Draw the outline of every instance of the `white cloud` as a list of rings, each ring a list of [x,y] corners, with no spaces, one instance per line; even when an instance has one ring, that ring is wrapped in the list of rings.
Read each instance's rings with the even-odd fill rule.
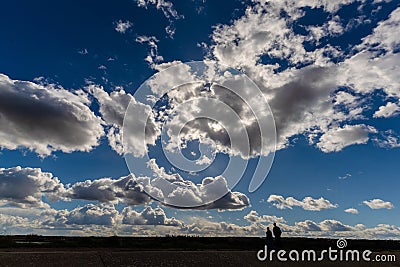
[[[156,7],[156,9],[160,10],[164,13],[165,17],[169,19],[173,18],[174,19],[178,19],[182,17],[182,16],[178,14],[176,10],[174,8],[172,2],[167,1],[163,0],[136,0],[137,3],[139,7],[143,7],[147,9],[149,7],[147,6],[152,6]]]
[[[382,49],[388,52],[392,52],[400,48],[400,41],[394,33],[400,31],[400,6],[390,14],[388,19],[384,21],[379,22],[378,26],[374,30],[372,34],[364,38],[363,42],[360,46],[364,48],[368,48],[373,47],[373,49]]]
[[[49,209],[43,210],[33,217],[27,218],[23,215],[0,214],[0,223],[3,227],[4,233],[30,233],[34,231],[39,234],[66,235],[109,235],[113,234],[126,235],[161,236],[167,234],[179,235],[192,234],[204,236],[264,236],[266,228],[276,221],[283,231],[283,237],[322,237],[337,238],[341,237],[363,239],[395,239],[400,237],[400,227],[387,224],[381,224],[368,228],[363,224],[349,225],[337,220],[329,219],[318,222],[308,220],[295,222],[290,225],[281,217],[266,215],[260,215],[254,210],[243,216],[250,224],[242,225],[223,221],[219,222],[211,221],[201,216],[192,216],[191,212],[182,220],[167,216],[165,211],[161,208],[144,207],[140,212],[128,207],[119,212],[112,204],[88,204],[87,205],[69,210],[59,210]]]
[[[314,211],[319,211],[327,209],[336,208],[339,206],[337,204],[333,204],[328,200],[327,200],[322,197],[318,198],[320,199],[315,199],[311,197],[306,197],[302,200],[301,201],[291,197],[284,198],[283,196],[275,195],[270,195],[267,200],[268,203],[272,202],[273,205],[279,209],[287,209],[287,208],[291,209],[296,206],[300,207],[305,210]]]
[[[93,180],[88,180],[84,182],[77,182],[67,189],[66,196],[72,199],[79,199],[103,202],[116,204],[122,202],[128,205],[141,205],[146,204],[152,201],[151,197],[145,192],[151,192],[155,195],[159,194],[158,189],[151,186],[150,183],[150,179],[146,177],[134,177],[133,174],[125,176],[118,179],[104,178]]]
[[[29,228],[37,226],[37,222],[36,221],[32,221],[26,218],[20,216],[16,216],[5,214],[0,214],[0,223],[1,227],[0,232],[1,235],[7,235],[12,234],[9,232],[11,228],[15,228],[20,227]]]
[[[115,224],[120,220],[118,212],[113,205],[105,204],[101,204],[97,205],[93,204],[87,204],[86,206],[80,207],[75,208],[69,211],[67,210],[62,210],[54,211],[53,217],[50,217],[50,220],[46,221],[45,224],[56,226],[75,225],[102,225],[111,226]]]
[[[336,13],[342,6],[355,2],[363,5],[365,1],[311,1],[253,1],[253,5],[247,7],[245,14],[228,25],[217,25],[212,36],[213,42],[209,47],[210,57],[226,65],[239,68],[245,72],[263,91],[269,101],[276,123],[278,135],[277,149],[286,148],[291,137],[302,133],[309,138],[311,144],[316,144],[320,135],[322,139],[317,146],[326,152],[338,151],[350,144],[362,144],[368,141],[368,133],[378,132],[370,128],[362,132],[359,126],[346,126],[342,129],[336,125],[345,125],[355,119],[367,119],[363,113],[370,108],[362,101],[378,89],[383,89],[388,96],[399,98],[399,69],[400,55],[394,53],[398,43],[392,33],[397,31],[400,8],[392,12],[389,19],[380,23],[373,33],[362,41],[362,44],[351,48],[350,54],[346,55],[341,49],[328,43],[312,51],[303,47],[306,41],[316,41],[325,36],[341,36],[355,25],[342,25],[342,20]],[[309,33],[298,34],[293,27],[306,12],[301,7],[322,8],[331,15],[320,27],[309,27]],[[383,47],[392,47],[385,53],[381,54],[369,49],[372,44],[378,43]],[[351,136],[343,137],[334,144],[328,142],[333,132]],[[340,87],[347,87],[348,92],[343,91]],[[384,38],[389,34],[391,38]]]
[[[351,177],[352,175],[348,173],[342,176],[337,177],[341,180],[347,179]]]
[[[322,221],[318,223],[311,220],[300,221],[295,223],[294,227],[292,226],[286,226],[289,233],[289,235],[300,236],[310,236],[317,237],[315,236],[327,237],[344,236],[353,235],[355,231],[359,230],[359,225],[353,226],[347,225],[337,220],[332,219],[328,219]],[[356,236],[360,236],[360,233],[357,233]]]
[[[397,116],[400,112],[400,107],[396,104],[392,102],[388,102],[385,106],[381,106],[374,114],[373,117],[376,118],[385,118]]]
[[[321,26],[311,26],[307,27],[311,34],[310,39],[318,43],[319,43],[320,39],[324,37],[331,36],[329,37],[336,36],[343,34],[345,30],[342,25],[340,21],[340,17],[337,15],[330,20],[326,22]]]
[[[181,204],[190,203],[199,205],[192,209],[208,209],[229,210],[242,209],[250,205],[249,197],[239,192],[232,192],[228,189],[226,180],[220,176],[213,178],[209,177],[204,179],[201,184],[196,184],[190,181],[182,179],[178,174],[174,175],[169,175],[164,172],[164,169],[159,169],[158,176],[154,180],[147,177],[136,177],[132,174],[117,179],[105,178],[84,181],[64,186],[59,180],[50,173],[44,172],[37,168],[26,168],[17,167],[13,168],[0,168],[0,204],[22,207],[48,207],[50,206],[41,199],[44,197],[49,201],[55,201],[60,199],[67,200],[83,200],[94,201],[106,204],[114,204],[123,203],[130,206],[147,204],[157,199],[168,205],[178,208],[185,208],[186,204],[182,207]],[[172,184],[179,185],[176,189],[166,188],[161,179],[166,179],[172,182]],[[205,186],[213,182],[212,186]]]
[[[400,79],[397,74],[400,70],[400,54],[390,54],[392,53],[381,54],[380,53],[363,50],[338,65],[339,67],[338,84],[349,87],[357,93],[366,94],[370,94],[378,89],[382,89],[388,96],[398,98],[400,97],[400,93],[398,89],[400,85]]]
[[[307,231],[321,231],[321,227],[316,223],[310,220],[308,220],[301,222],[297,222],[296,225],[300,230]]]
[[[174,117],[166,125],[166,132],[170,138],[166,146],[167,150],[172,151],[183,142],[198,139],[201,143],[209,145],[216,152],[221,152],[233,155],[239,155],[243,158],[260,155],[262,148],[262,154],[267,155],[275,149],[274,144],[275,130],[272,115],[268,106],[258,98],[264,96],[247,81],[238,81],[233,78],[226,81],[230,89],[215,84],[205,85],[200,82],[185,84],[184,77],[190,77],[190,72],[183,67],[178,68],[182,74],[176,75],[166,82],[173,80],[177,84],[184,83],[167,93],[172,107],[160,115],[164,117],[173,112]],[[156,81],[154,88],[161,87],[160,81]],[[244,88],[253,88],[244,90],[242,96],[238,88]],[[264,131],[262,135],[260,127]]]
[[[359,212],[357,209],[353,208],[349,208],[343,211],[347,212],[345,213],[358,214]]]
[[[133,98],[133,96],[126,92],[121,88],[117,88],[117,90],[109,93],[106,92],[103,87],[94,85],[89,85],[86,90],[91,93],[98,101],[100,105],[99,111],[102,116],[103,120],[109,125],[121,127],[123,123],[125,112],[130,102]]]
[[[251,223],[282,223],[286,222],[284,218],[282,217],[273,216],[269,215],[259,215],[257,211],[253,210],[248,213],[248,214],[244,216],[244,219]]]
[[[150,160],[149,165],[156,177],[151,184],[162,192],[162,198],[160,200],[168,205],[179,208],[190,207],[194,209],[206,209],[233,210],[242,209],[250,205],[250,200],[244,193],[229,191],[226,179],[222,176],[212,177],[207,177],[202,180],[201,184],[196,184],[189,180],[185,180],[178,174],[166,174],[164,168],[159,168],[155,160]],[[165,186],[164,179],[176,186],[172,188]],[[207,185],[212,184],[212,186]]]
[[[394,206],[391,202],[387,201],[384,201],[380,199],[371,199],[373,200],[363,201],[363,204],[367,205],[369,208],[374,209],[393,209],[394,207]]]
[[[313,128],[324,131],[333,120],[342,120],[346,118],[346,114],[335,114],[331,96],[336,87],[337,69],[329,66],[321,56],[323,54],[318,54],[318,64],[300,69],[291,68],[283,72],[273,73],[280,67],[279,63],[271,64],[259,62],[262,56],[284,61],[291,65],[310,63],[317,60],[317,54],[308,53],[303,46],[304,36],[296,35],[289,26],[295,20],[302,16],[302,11],[290,5],[285,6],[279,2],[265,1],[269,4],[262,3],[246,10],[245,16],[234,21],[233,25],[221,25],[217,27],[213,34],[214,43],[211,47],[213,56],[220,62],[229,66],[239,67],[257,83],[263,91],[268,100],[275,118],[278,136],[277,149],[285,148],[290,137],[306,132]],[[280,17],[282,8],[289,13],[288,17]]]
[[[54,85],[42,85],[26,81],[13,80],[5,75],[0,74],[0,147],[4,149],[10,149],[27,148],[43,156],[49,155],[54,151],[60,151],[68,153],[75,151],[89,151],[98,145],[99,139],[104,133],[102,125],[102,120],[91,111],[88,106],[90,102],[86,94],[80,90],[72,92]]]
[[[157,44],[159,41],[156,37],[152,36],[138,36],[135,41],[141,44],[147,44],[150,48],[149,52],[145,60],[149,64],[151,68],[156,69],[162,60],[163,62],[163,58],[158,52],[158,46]]]
[[[376,137],[372,140],[380,147],[389,149],[393,148],[397,148],[400,147],[400,139],[398,135],[392,130],[387,130],[389,131],[382,132],[379,137]]]
[[[132,22],[128,21],[124,21],[120,20],[114,24],[116,25],[115,29],[116,31],[123,34],[130,28],[133,26]]]
[[[156,225],[177,226],[183,226],[183,222],[176,219],[174,217],[170,218],[167,217],[164,210],[159,207],[153,209],[151,206],[146,207],[140,212],[133,210],[129,207],[124,208],[121,213],[122,217],[122,223],[132,225]]]
[[[358,144],[364,144],[368,142],[369,138],[369,133],[375,133],[378,131],[373,127],[362,124],[360,125],[346,125],[343,127],[339,127],[330,129],[325,133],[321,137],[317,145],[323,152],[335,152],[340,151],[344,148],[351,145]]]
[[[346,225],[339,221],[335,220],[324,220],[319,224],[321,228],[321,230],[326,231],[350,231],[354,228],[352,226]]]
[[[123,154],[125,148],[125,152],[129,151],[142,155],[147,152],[147,144],[154,144],[160,132],[159,126],[155,121],[154,115],[150,107],[144,104],[138,103],[131,94],[127,93],[121,88],[117,88],[118,90],[107,93],[102,86],[90,85],[86,88],[96,99],[100,106],[99,111],[106,124],[110,126],[108,130],[107,135],[111,148],[121,155]],[[130,108],[129,113],[135,115],[125,118],[128,120],[133,120],[132,123],[127,123],[131,127],[126,126],[127,135],[125,135],[126,144],[132,145],[132,147],[123,147],[122,140],[122,128],[126,111],[129,105]],[[145,132],[141,131],[145,128]]]
[[[57,177],[54,177],[51,173],[43,172],[38,168],[22,168],[18,166],[13,168],[0,168],[0,202],[3,206],[6,204],[25,208],[32,207],[48,207],[47,203],[43,202],[42,197],[46,196],[47,200],[56,200],[62,197],[65,191],[64,187]]]
[[[140,228],[131,228],[136,227],[154,226],[161,227],[153,230],[163,231],[164,226],[172,227],[178,229],[186,228],[183,222],[174,218],[167,217],[164,210],[159,207],[155,208],[148,206],[139,212],[134,210],[129,207],[125,207],[120,213],[112,204],[87,204],[84,206],[75,208],[71,210],[56,210],[50,209],[42,212],[38,220],[38,225],[50,232],[53,227],[59,230],[79,230],[78,235],[89,234],[100,226],[103,231],[102,235],[108,232],[118,234],[118,230],[124,231],[129,229],[127,234],[132,235],[135,231],[137,235]]]

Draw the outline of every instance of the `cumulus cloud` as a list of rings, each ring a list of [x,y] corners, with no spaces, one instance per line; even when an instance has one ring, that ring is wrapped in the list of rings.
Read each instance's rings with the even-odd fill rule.
[[[100,103],[99,111],[102,116],[103,120],[108,124],[114,126],[121,127],[123,123],[125,112],[130,102],[133,98],[133,96],[126,92],[121,88],[117,88],[117,90],[109,93],[105,91],[103,87],[94,85],[92,84],[87,87],[87,91],[89,91],[96,99]]]
[[[102,204],[98,205],[92,204],[88,204],[82,207],[78,207],[70,211],[61,210],[55,215],[56,221],[60,221],[66,224],[88,225],[92,224],[99,225],[106,225],[110,226],[115,224],[117,222],[119,213],[113,205]]]
[[[353,228],[351,226],[343,224],[342,222],[335,220],[324,220],[319,224],[322,230],[325,231],[351,231]]]
[[[63,185],[58,178],[53,176],[51,173],[43,172],[38,168],[23,168],[18,166],[13,168],[0,168],[0,203],[4,205],[7,204],[24,208],[33,207],[48,207],[48,204],[41,199],[46,196],[46,199],[55,201],[63,196],[65,189]]]
[[[278,150],[286,147],[289,138],[294,135],[303,133],[316,127],[322,131],[327,128],[333,119],[343,119],[345,114],[335,115],[334,108],[330,96],[337,87],[336,83],[337,69],[322,63],[313,65],[300,69],[291,68],[284,71],[277,71],[280,67],[279,63],[259,63],[262,56],[287,62],[294,65],[300,62],[311,62],[315,60],[315,55],[309,55],[303,46],[304,36],[296,35],[290,27],[293,21],[303,15],[300,9],[291,8],[299,2],[294,2],[286,6],[281,3],[269,1],[256,2],[255,6],[247,9],[245,15],[237,20],[231,25],[221,25],[214,31],[213,38],[214,43],[211,47],[214,58],[227,65],[242,68],[257,84],[263,91],[270,103],[276,124],[278,136]],[[282,18],[280,13],[282,9],[289,15]],[[321,57],[320,61],[324,61]]]
[[[35,220],[33,221],[23,217],[5,214],[0,214],[0,224],[2,228],[1,230],[0,228],[0,234],[3,235],[11,234],[9,231],[14,228],[33,228],[39,225],[41,223]]]
[[[117,26],[115,26],[115,30],[120,33],[124,34],[127,30],[133,26],[132,22],[128,21],[124,21],[120,20],[114,24]]]
[[[181,208],[190,207],[194,209],[206,209],[233,210],[242,209],[250,205],[250,200],[245,194],[238,192],[232,192],[228,187],[226,179],[222,176],[212,177],[207,177],[202,180],[200,184],[196,184],[189,180],[185,180],[178,174],[167,174],[164,168],[158,166],[153,158],[149,163],[150,168],[152,169],[155,176],[151,183],[151,184],[162,192],[161,198],[159,200],[170,206]],[[173,185],[171,186],[166,186],[165,181],[166,180]]]
[[[47,209],[43,210],[34,218],[28,218],[23,215],[0,214],[0,223],[6,233],[28,233],[34,230],[36,233],[72,235],[105,235],[105,234],[158,236],[168,234],[179,235],[192,234],[204,236],[264,236],[266,228],[273,222],[277,222],[283,231],[283,235],[287,237],[337,237],[375,239],[391,239],[400,237],[400,227],[387,224],[380,224],[369,228],[361,224],[349,225],[337,220],[329,219],[318,222],[310,220],[300,221],[289,224],[281,217],[265,215],[260,215],[254,210],[244,216],[249,224],[239,224],[223,221],[219,222],[211,221],[203,217],[192,216],[184,221],[176,218],[167,216],[165,211],[159,207],[153,208],[148,206],[138,211],[128,207],[119,212],[112,204],[89,204],[69,210],[61,210]]]
[[[321,231],[321,227],[316,223],[310,220],[308,220],[301,222],[297,222],[296,225],[300,230],[307,231]]]
[[[102,120],[91,111],[88,106],[90,102],[86,94],[80,90],[74,92],[52,85],[42,85],[26,81],[13,80],[5,75],[0,74],[0,148],[7,149],[27,148],[43,156],[49,155],[54,151],[60,151],[68,153],[75,151],[89,151],[98,145],[99,139],[104,133],[102,125]]]
[[[380,106],[378,110],[374,113],[373,117],[376,118],[385,118],[397,116],[400,112],[400,107],[396,104],[392,102],[388,102],[385,106]]]
[[[88,91],[95,97],[99,104],[99,111],[104,121],[109,127],[107,134],[110,146],[118,153],[122,155],[124,151],[124,147],[122,143],[122,128],[126,111],[129,105],[131,116],[125,118],[129,121],[133,119],[132,123],[128,123],[129,127],[125,127],[128,133],[125,137],[126,142],[134,147],[125,147],[126,151],[134,152],[136,154],[144,154],[147,150],[147,144],[155,144],[155,141],[159,135],[160,131],[158,124],[155,121],[154,115],[150,107],[144,104],[137,102],[131,94],[127,93],[121,88],[117,88],[117,90],[109,93],[105,91],[103,87],[94,85],[90,85],[85,89]],[[142,129],[146,129],[143,133]]]
[[[112,203],[116,204],[122,202],[128,205],[141,205],[149,203],[152,199],[148,194],[156,195],[160,193],[158,189],[151,186],[150,183],[150,179],[146,177],[135,177],[132,173],[131,175],[125,176],[118,179],[104,178],[93,180],[87,180],[84,182],[77,182],[67,189],[66,196],[72,199],[79,199],[103,202],[104,203]]]
[[[343,127],[339,127],[331,129],[322,135],[317,145],[323,152],[335,152],[339,151],[348,146],[356,144],[364,144],[368,142],[369,138],[369,133],[375,133],[378,131],[373,127],[362,124],[360,125],[346,125]]]
[[[170,218],[167,217],[164,210],[159,207],[153,209],[151,206],[146,207],[140,212],[133,210],[129,207],[124,208],[121,213],[122,217],[122,223],[132,225],[157,225],[174,226],[178,226],[180,227],[184,225],[182,221],[175,219],[174,217]]]
[[[130,101],[134,98],[129,94],[128,94],[122,89],[118,91],[114,91],[109,94],[101,86],[97,86],[92,84],[87,87],[87,91],[91,93],[99,103],[99,111],[102,117],[106,124],[110,126],[108,130],[107,136],[110,145],[113,150],[120,154],[123,154],[123,150],[121,130],[125,113]]]
[[[343,211],[347,212],[345,213],[358,214],[359,212],[357,209],[353,208],[349,208]]]
[[[239,210],[244,208],[250,205],[250,201],[248,197],[244,194],[240,192],[232,192],[230,191],[222,197],[217,200],[212,202],[204,207],[202,208],[207,209],[229,210]],[[208,195],[203,198],[208,199]],[[215,178],[218,179],[222,179],[219,177]],[[223,182],[226,184],[226,181]],[[204,185],[204,180],[203,183]]]
[[[336,87],[334,82],[334,78],[336,74],[336,70],[332,68],[320,67],[306,67],[296,72],[292,80],[273,90],[273,97],[269,102],[274,115],[278,136],[278,147],[283,148],[289,137],[299,134],[313,127],[318,123],[320,128],[326,129],[331,119],[336,117],[334,114],[332,100],[329,96]],[[316,122],[313,114],[319,117],[319,122]]]
[[[348,126],[353,119],[366,119],[365,112],[369,107],[361,100],[381,88],[389,96],[399,99],[398,89],[400,84],[398,73],[399,59],[398,42],[392,33],[399,27],[399,8],[393,11],[388,20],[380,22],[373,32],[362,40],[360,45],[350,45],[349,55],[339,47],[329,43],[329,39],[318,45],[313,49],[306,48],[305,44],[311,42],[317,43],[323,38],[329,36],[343,37],[345,32],[352,30],[351,21],[345,22],[336,12],[345,6],[357,1],[282,1],[264,1],[255,1],[247,7],[245,14],[228,25],[217,25],[212,36],[212,43],[209,47],[210,57],[226,65],[240,68],[261,88],[269,101],[276,123],[278,135],[278,149],[286,148],[292,136],[302,134],[309,138],[310,144],[315,144],[325,152],[338,151],[350,144],[362,144],[366,142],[368,133],[375,134],[378,130],[357,126]],[[295,27],[301,25],[300,19],[313,12],[313,8],[321,8],[330,15],[324,23],[316,26],[302,25],[307,33],[298,33]],[[334,134],[338,133],[342,136],[334,145],[326,141]],[[380,53],[378,49],[384,49],[386,53]],[[358,23],[369,23],[365,20]],[[312,9],[306,11],[306,6]],[[346,125],[341,128],[337,125]],[[346,88],[346,93],[341,89]]]
[[[363,42],[360,46],[364,48],[382,49],[387,52],[393,52],[399,49],[400,42],[398,38],[392,34],[400,29],[400,6],[390,14],[388,19],[384,21],[379,22],[378,26],[374,29],[372,34],[364,38]]]
[[[101,204],[87,204],[81,207],[77,207],[71,210],[56,210],[50,209],[41,213],[41,225],[44,227],[57,227],[57,229],[81,229],[85,231],[87,226],[99,226],[110,227],[111,229],[122,228],[129,226],[145,226],[149,225],[154,226],[170,226],[180,228],[184,228],[184,224],[183,222],[172,217],[172,218],[167,217],[164,210],[160,207],[154,208],[147,206],[141,212],[136,211],[129,207],[125,207],[120,213],[112,204],[99,203]]]
[[[320,39],[321,39],[328,36],[333,37],[331,36],[336,36],[340,35],[344,33],[345,29],[342,24],[338,15],[336,15],[330,20],[326,22],[321,26],[314,26],[314,25],[307,27],[308,31],[310,31],[311,34],[310,39],[318,43],[319,43]]]
[[[327,209],[336,208],[339,206],[337,204],[333,204],[328,200],[327,200],[322,197],[318,198],[320,199],[315,199],[311,197],[306,197],[302,200],[301,201],[291,197],[284,198],[283,196],[275,195],[270,195],[267,200],[268,203],[272,203],[273,205],[279,209],[287,209],[287,208],[291,209],[296,206],[300,207],[305,210],[314,211],[319,211]]]
[[[380,23],[372,33],[363,39],[361,45],[351,47],[351,53],[347,55],[340,48],[328,43],[313,50],[305,49],[305,43],[328,36],[341,36],[353,27],[348,25],[344,26],[343,19],[335,12],[355,1],[336,2],[318,1],[300,1],[279,2],[273,1],[254,1],[246,10],[245,14],[228,25],[216,25],[212,37],[212,43],[209,47],[209,57],[229,66],[240,68],[255,81],[269,101],[275,120],[278,136],[277,150],[288,146],[292,137],[301,134],[308,137],[310,144],[314,144],[324,152],[341,151],[344,147],[354,144],[365,144],[369,139],[369,135],[377,134],[378,130],[364,124],[350,125],[352,120],[366,120],[365,112],[368,108],[363,99],[381,87],[390,96],[399,97],[397,89],[400,83],[398,77],[399,55],[395,53],[393,41],[384,47],[393,47],[384,55],[370,49],[375,43],[384,43],[383,32],[392,32],[397,26],[398,9],[392,12],[388,20]],[[182,133],[194,137],[206,136],[216,141],[225,152],[228,143],[225,132],[218,133],[209,127],[209,122],[205,120],[198,120],[186,127]],[[332,16],[321,26],[307,27],[308,33],[300,34],[293,28],[305,14],[305,7],[322,8]],[[246,116],[245,105],[225,93],[214,85],[214,96],[231,106],[245,121],[252,122],[252,116]],[[148,42],[152,49],[147,61],[156,69],[155,59],[157,55],[156,40],[148,37],[138,41]],[[191,97],[195,97],[197,88],[192,87],[193,93],[175,91],[169,97],[178,103]],[[257,137],[256,128],[250,122],[247,131],[252,149],[261,141]],[[201,111],[203,107],[194,103],[187,113]],[[387,107],[383,107],[374,116],[382,116]],[[329,141],[333,135],[339,135],[334,141]],[[393,105],[389,104],[389,109],[388,117]]]
[[[257,211],[253,210],[248,213],[248,214],[244,216],[244,219],[251,223],[282,223],[286,222],[284,218],[271,215],[259,215]]]
[[[185,181],[178,175],[167,175],[162,168],[158,171],[160,176],[153,179],[146,177],[136,177],[132,174],[117,179],[107,178],[103,178],[81,182],[77,182],[71,185],[64,186],[57,177],[54,177],[51,173],[43,172],[38,168],[26,168],[16,167],[14,168],[0,168],[0,203],[21,207],[49,207],[49,205],[42,200],[44,196],[46,200],[53,201],[61,199],[66,200],[83,200],[94,201],[106,204],[115,204],[122,203],[132,206],[147,204],[155,200],[159,200],[164,203],[178,208],[182,208],[181,204],[190,203],[199,205],[192,208],[195,209],[208,209],[231,210],[242,209],[250,205],[250,201],[247,196],[239,192],[232,192],[228,190],[226,180],[222,177],[210,178],[204,178],[201,184],[196,184],[190,181]],[[162,179],[166,179],[179,186],[174,189],[168,188],[162,183]],[[212,187],[207,187],[206,184],[214,183]],[[220,198],[215,196],[223,196]]]
[[[393,209],[394,207],[394,206],[391,202],[387,201],[384,201],[380,199],[371,199],[373,200],[369,200],[363,201],[363,204],[367,205],[369,208],[374,209]]]
[[[374,51],[362,50],[362,51],[345,60],[342,64],[339,65],[339,69],[338,84],[348,87],[358,93],[366,95],[372,94],[375,90],[382,89],[389,97],[393,97],[397,99],[400,97],[399,91],[398,89],[400,85],[400,79],[397,74],[399,71],[400,53],[393,54],[389,53],[383,54]]]
[[[308,220],[301,222],[299,222],[295,223],[296,228],[298,228],[294,230],[301,232],[314,231],[316,231],[335,232],[350,231],[354,230],[354,227],[347,225],[346,225],[339,221],[329,219],[331,220],[325,220],[318,223]]]
[[[264,156],[275,150],[274,144],[275,130],[272,115],[268,106],[259,98],[264,96],[253,87],[254,91],[241,90],[253,86],[242,80],[238,81],[234,77],[228,78],[224,81],[230,89],[216,84],[204,84],[200,82],[185,84],[183,77],[198,80],[194,77],[190,77],[190,69],[186,71],[185,67],[178,67],[182,75],[176,75],[170,79],[181,85],[168,92],[167,96],[170,101],[170,108],[159,115],[164,118],[173,112],[173,119],[166,124],[166,132],[170,138],[166,148],[172,151],[183,142],[197,139],[202,143],[211,146],[213,151],[225,153],[232,155],[239,155],[244,158],[261,155],[261,151]],[[155,81],[155,91],[160,85],[160,81]],[[212,66],[206,70],[212,72]]]

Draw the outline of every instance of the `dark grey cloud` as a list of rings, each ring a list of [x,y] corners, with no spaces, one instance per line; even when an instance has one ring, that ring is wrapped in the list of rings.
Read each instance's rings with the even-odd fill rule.
[[[148,203],[152,200],[149,195],[145,191],[143,185],[147,185],[149,187],[149,179],[147,178],[137,178],[132,175],[129,175],[118,179],[104,178],[93,180],[88,180],[84,182],[78,182],[72,185],[67,191],[66,196],[72,199],[80,199],[103,202],[104,203],[115,203],[122,202],[131,205],[140,205]],[[141,181],[138,184],[138,179]],[[146,190],[151,190],[150,187]]]
[[[248,197],[244,194],[239,192],[228,192],[226,195],[219,199],[205,206],[204,209],[208,209],[229,210],[235,210],[242,209],[249,206],[250,205],[250,201]]]
[[[104,133],[102,125],[102,120],[91,111],[88,106],[90,103],[86,94],[81,91],[70,92],[62,88],[56,87],[51,85],[45,86],[25,81],[13,80],[0,73],[0,147],[7,149],[27,148],[36,152],[42,155],[48,155],[52,152],[58,150],[65,152],[80,151],[89,151],[98,144],[99,139]]]
[[[62,197],[65,191],[64,187],[57,177],[54,177],[51,173],[43,172],[38,168],[27,168],[15,167],[13,168],[0,168],[0,203],[26,208],[29,207],[46,207],[49,205],[43,202],[42,197],[45,196],[49,200],[56,200]]]
[[[167,203],[176,203],[176,205],[169,205],[176,208],[185,208],[179,205],[183,203],[194,203],[193,209],[212,209],[227,210],[242,209],[250,205],[250,200],[245,194],[238,192],[232,192],[228,190],[226,180],[222,177],[210,178],[212,177],[205,178],[201,184],[197,185],[190,181],[185,181],[178,175],[171,175],[165,174],[162,168],[159,172],[160,177],[156,178],[153,183],[148,177],[134,177],[132,174],[118,179],[104,178],[93,180],[89,180],[82,182],[77,182],[68,188],[64,196],[71,199],[80,199],[92,201],[98,201],[102,203],[117,203],[121,202],[131,206],[147,204],[155,200],[150,196],[158,196],[157,200],[163,200]],[[167,179],[174,184],[179,185],[175,190],[170,191],[170,189],[163,186],[164,184],[158,182],[163,178]],[[222,190],[228,192],[220,199],[211,202],[206,199],[213,199],[214,195]],[[206,190],[204,185],[215,180],[215,186]],[[210,202],[207,206],[200,204]]]
[[[296,78],[280,87],[273,90],[273,97],[269,103],[273,112],[277,130],[278,138],[286,138],[289,136],[293,135],[293,126],[301,124],[307,121],[307,116],[314,114],[325,114],[327,110],[332,107],[330,95],[337,87],[334,82],[334,76],[336,72],[333,68],[321,67],[307,67],[298,71]],[[301,127],[298,133],[305,128]]]

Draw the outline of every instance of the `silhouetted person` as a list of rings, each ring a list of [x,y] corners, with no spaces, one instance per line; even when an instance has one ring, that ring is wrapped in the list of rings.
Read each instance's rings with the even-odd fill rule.
[[[271,230],[270,231],[269,227],[267,227],[266,236],[266,246],[267,244],[268,248],[272,248],[273,246],[273,236]]]
[[[276,246],[280,246],[281,240],[281,236],[282,232],[280,228],[275,224],[277,223],[274,223],[273,232],[275,238],[275,242]]]

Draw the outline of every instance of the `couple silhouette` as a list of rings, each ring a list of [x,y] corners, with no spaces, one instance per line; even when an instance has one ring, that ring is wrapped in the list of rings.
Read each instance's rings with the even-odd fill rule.
[[[271,248],[275,247],[273,246],[279,247],[281,242],[281,236],[282,232],[280,228],[274,222],[273,226],[272,233],[269,227],[267,227],[266,236],[266,245]],[[274,239],[275,237],[275,241],[274,243]]]

